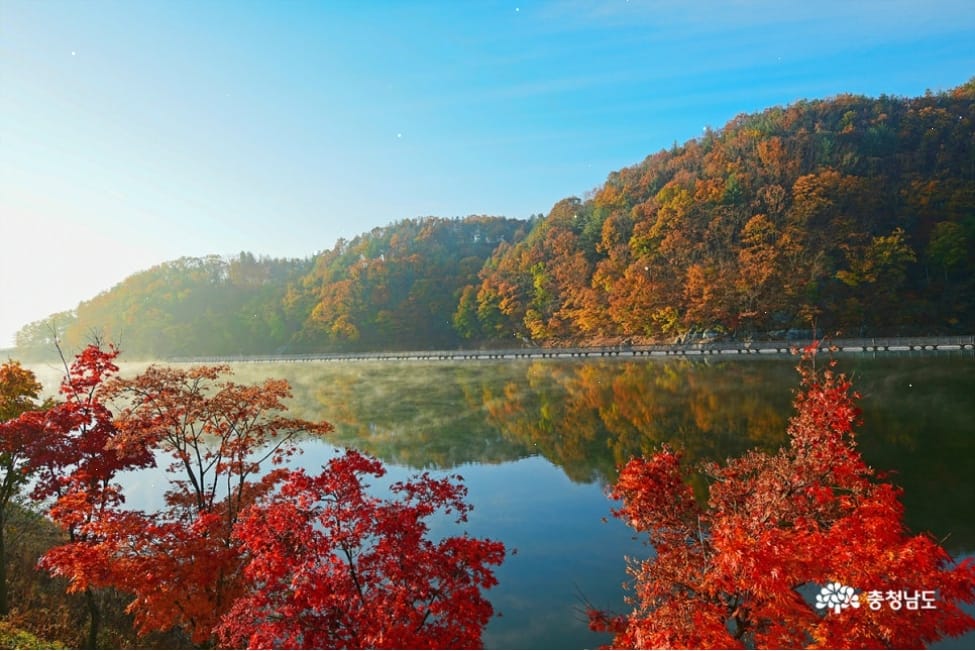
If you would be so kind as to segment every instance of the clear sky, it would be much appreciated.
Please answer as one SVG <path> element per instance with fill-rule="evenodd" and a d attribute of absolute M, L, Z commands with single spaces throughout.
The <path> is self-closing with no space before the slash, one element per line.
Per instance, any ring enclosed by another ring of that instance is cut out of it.
<path fill-rule="evenodd" d="M 182 255 L 231 254 L 244 250 L 275 256 L 305 257 L 377 226 L 410 217 L 491 214 L 523 218 L 548 211 L 561 197 L 581 196 L 600 185 L 609 173 L 724 124 L 738 114 L 841 93 L 910 96 L 953 88 L 975 76 L 975 0 L 803 0 L 672 0 L 368 2 L 338 1 L 0 0 L 0 348 L 22 324 L 77 305 L 139 270 Z"/>

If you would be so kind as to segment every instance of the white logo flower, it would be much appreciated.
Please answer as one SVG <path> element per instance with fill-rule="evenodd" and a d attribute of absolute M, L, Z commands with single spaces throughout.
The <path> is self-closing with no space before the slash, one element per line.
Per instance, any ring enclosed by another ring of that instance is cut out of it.
<path fill-rule="evenodd" d="M 858 608 L 860 607 L 859 597 L 855 592 L 854 588 L 840 584 L 839 582 L 833 582 L 826 585 L 816 597 L 816 609 L 824 609 L 828 608 L 839 614 L 841 610 L 849 607 Z"/>

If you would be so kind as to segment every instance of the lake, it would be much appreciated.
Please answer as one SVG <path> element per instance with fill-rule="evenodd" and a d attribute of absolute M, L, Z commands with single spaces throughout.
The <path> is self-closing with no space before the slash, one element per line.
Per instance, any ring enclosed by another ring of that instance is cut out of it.
<path fill-rule="evenodd" d="M 329 420 L 337 429 L 327 442 L 307 440 L 297 464 L 315 470 L 341 446 L 355 446 L 381 458 L 389 465 L 391 481 L 420 470 L 463 475 L 474 508 L 467 531 L 501 540 L 514 551 L 498 571 L 499 585 L 488 594 L 500 616 L 491 621 L 483 638 L 488 648 L 589 648 L 608 643 L 609 637 L 589 632 L 583 612 L 586 602 L 605 609 L 625 610 L 621 585 L 626 579 L 625 556 L 644 557 L 650 551 L 611 515 L 605 487 L 615 479 L 617 467 L 633 456 L 649 453 L 665 442 L 682 449 L 691 460 L 723 459 L 752 447 L 772 450 L 785 442 L 785 429 L 798 377 L 795 358 L 676 358 L 442 362 L 342 362 L 248 363 L 234 365 L 237 381 L 254 382 L 275 376 L 292 383 L 294 416 Z M 839 369 L 850 375 L 862 396 L 863 422 L 858 439 L 865 458 L 874 468 L 893 471 L 892 481 L 903 487 L 907 523 L 913 531 L 930 531 L 955 557 L 975 553 L 975 365 L 970 351 L 940 354 L 839 355 Z M 149 509 L 160 502 L 159 476 L 128 476 L 129 505 Z M 971 645 L 972 636 L 945 645 Z"/>

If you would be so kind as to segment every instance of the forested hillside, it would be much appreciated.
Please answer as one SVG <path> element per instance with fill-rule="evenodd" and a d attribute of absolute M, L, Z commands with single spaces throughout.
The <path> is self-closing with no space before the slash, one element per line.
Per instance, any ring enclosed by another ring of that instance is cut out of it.
<path fill-rule="evenodd" d="M 671 340 L 691 332 L 711 331 L 734 337 L 759 337 L 814 325 L 825 333 L 852 336 L 972 332 L 975 316 L 975 86 L 975 79 L 952 91 L 915 98 L 840 96 L 735 117 L 726 126 L 609 175 L 605 184 L 585 197 L 559 200 L 547 216 L 523 220 L 488 217 L 411 219 L 375 229 L 306 260 L 275 260 L 244 253 L 235 258 L 183 258 L 131 276 L 116 287 L 52 319 L 67 346 L 78 349 L 94 332 L 118 340 L 130 355 L 152 356 L 432 348 L 531 342 L 540 345 Z M 20 351 L 51 350 L 51 319 L 25 326 L 16 337 Z"/>
<path fill-rule="evenodd" d="M 156 357 L 253 354 L 458 345 L 461 341 L 450 323 L 463 286 L 477 282 L 479 270 L 500 242 L 522 239 L 530 221 L 475 216 L 463 219 L 408 219 L 338 243 L 315 258 L 285 261 L 242 253 L 235 257 L 180 258 L 132 275 L 118 285 L 71 310 L 25 326 L 17 334 L 18 355 L 27 358 L 55 354 L 53 339 L 55 331 L 68 350 L 79 349 L 94 335 L 120 342 L 128 357 Z"/>
<path fill-rule="evenodd" d="M 405 220 L 384 228 L 377 228 L 348 242 L 341 241 L 317 258 L 314 269 L 289 291 L 285 301 L 288 310 L 305 319 L 294 338 L 293 350 L 377 350 L 454 347 L 462 342 L 451 321 L 463 288 L 478 281 L 478 275 L 486 260 L 499 245 L 519 242 L 532 223 L 521 220 L 473 216 L 458 220 L 432 218 Z"/>
<path fill-rule="evenodd" d="M 973 281 L 975 277 L 975 81 L 948 93 L 913 99 L 842 96 L 736 117 L 723 129 L 646 158 L 641 164 L 615 172 L 586 200 L 561 200 L 521 244 L 500 247 L 484 267 L 481 283 L 465 292 L 458 312 L 476 321 L 466 332 L 475 338 L 513 333 L 536 342 L 671 338 L 692 330 L 714 330 L 740 336 L 813 325 L 844 336 L 970 331 L 975 320 Z"/>
<path fill-rule="evenodd" d="M 286 345 L 301 321 L 294 322 L 285 309 L 284 297 L 289 286 L 299 281 L 312 268 L 313 260 L 285 260 L 255 257 L 252 253 L 241 253 L 230 260 L 215 256 L 200 258 L 185 257 L 158 265 L 133 275 L 109 290 L 79 304 L 75 310 L 54 315 L 50 319 L 29 324 L 18 332 L 16 342 L 18 349 L 36 354 L 54 354 L 52 336 L 55 329 L 68 350 L 81 349 L 94 335 L 118 342 L 129 354 L 146 357 L 207 354 L 226 355 L 271 351 Z"/>

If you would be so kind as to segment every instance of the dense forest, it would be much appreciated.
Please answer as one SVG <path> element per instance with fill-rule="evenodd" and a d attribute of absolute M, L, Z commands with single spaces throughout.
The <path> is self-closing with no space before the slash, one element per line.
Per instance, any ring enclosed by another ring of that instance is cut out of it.
<path fill-rule="evenodd" d="M 654 339 L 706 328 L 738 336 L 812 325 L 848 336 L 970 329 L 972 323 L 975 231 L 975 89 L 974 81 L 949 93 L 908 100 L 844 96 L 736 117 L 723 129 L 651 156 L 636 166 L 616 172 L 586 201 L 570 198 L 559 202 L 521 244 L 499 247 L 482 272 L 480 285 L 464 294 L 459 313 L 477 316 L 468 334 L 497 337 L 513 332 L 535 341 L 608 338 Z"/>
<path fill-rule="evenodd" d="M 70 349 L 81 348 L 94 334 L 120 342 L 128 357 L 163 357 L 458 346 L 463 342 L 450 320 L 464 287 L 476 282 L 483 264 L 501 242 L 522 239 L 531 221 L 474 216 L 463 219 L 428 218 L 404 220 L 339 243 L 314 258 L 287 260 L 259 257 L 245 251 L 234 257 L 181 258 L 130 276 L 112 289 L 80 304 L 75 311 L 61 313 L 23 327 L 15 337 L 19 354 L 26 358 L 53 353 L 55 335 Z"/>
<path fill-rule="evenodd" d="M 669 340 L 704 331 L 734 338 L 772 336 L 794 327 L 847 336 L 971 332 L 975 312 L 975 79 L 951 91 L 916 98 L 839 96 L 738 116 L 723 127 L 610 174 L 605 184 L 583 198 L 559 200 L 547 215 L 524 220 L 487 217 L 410 219 L 376 229 L 305 260 L 275 260 L 242 253 L 236 258 L 185 258 L 141 272 L 69 312 L 25 326 L 16 336 L 21 355 L 49 350 L 55 331 L 69 347 L 79 348 L 93 332 L 119 340 L 129 355 L 157 356 L 429 348 L 488 345 L 643 342 Z"/>

